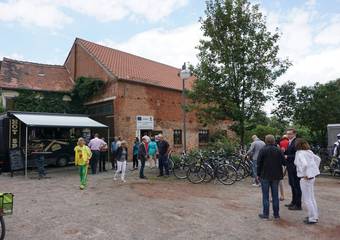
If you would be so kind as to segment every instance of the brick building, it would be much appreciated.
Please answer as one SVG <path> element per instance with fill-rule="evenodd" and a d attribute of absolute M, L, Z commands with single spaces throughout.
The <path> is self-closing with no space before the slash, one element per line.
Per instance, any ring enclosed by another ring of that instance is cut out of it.
<path fill-rule="evenodd" d="M 182 129 L 183 125 L 182 116 L 182 82 L 178 75 L 180 69 L 110 48 L 77 38 L 74 43 L 63 66 L 40 64 L 13 60 L 4 58 L 0 66 L 0 84 L 3 106 L 8 107 L 10 100 L 17 96 L 16 89 L 29 89 L 43 91 L 65 92 L 65 101 L 70 96 L 66 95 L 72 88 L 76 79 L 82 76 L 98 78 L 106 82 L 102 92 L 86 102 L 89 115 L 93 118 L 109 126 L 111 130 L 111 136 L 120 136 L 125 139 L 131 144 L 136 136 L 140 136 L 147 133 L 152 135 L 161 132 L 176 150 L 182 149 Z M 190 149 L 206 142 L 213 129 L 199 124 L 194 113 L 188 113 L 187 118 L 187 144 Z M 186 83 L 186 88 L 190 88 L 194 79 L 190 78 Z M 228 123 L 224 123 L 218 127 L 227 130 Z"/>

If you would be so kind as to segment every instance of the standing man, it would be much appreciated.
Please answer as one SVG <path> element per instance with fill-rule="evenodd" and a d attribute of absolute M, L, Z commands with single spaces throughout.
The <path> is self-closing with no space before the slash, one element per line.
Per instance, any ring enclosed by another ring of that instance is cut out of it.
<path fill-rule="evenodd" d="M 158 135 L 159 141 L 158 145 L 159 159 L 159 168 L 160 172 L 158 176 L 159 177 L 163 176 L 164 174 L 163 169 L 165 169 L 165 174 L 168 178 L 169 174 L 169 166 L 168 157 L 171 149 L 169 144 L 164 138 L 162 134 L 160 134 Z"/>
<path fill-rule="evenodd" d="M 337 135 L 337 141 L 334 143 L 333 148 L 333 157 L 336 158 L 337 162 L 337 169 L 334 170 L 336 171 L 340 171 L 340 133 L 338 134 Z"/>
<path fill-rule="evenodd" d="M 262 219 L 269 219 L 269 204 L 270 206 L 269 197 L 269 188 L 271 189 L 273 206 L 273 214 L 275 219 L 280 219 L 279 210 L 279 201 L 278 190 L 279 182 L 283 177 L 282 166 L 284 162 L 284 158 L 283 154 L 279 148 L 275 145 L 275 139 L 273 135 L 267 135 L 265 138 L 266 146 L 261 149 L 258 156 L 257 161 L 257 180 L 261 182 L 262 193 L 263 213 L 258 215 Z"/>
<path fill-rule="evenodd" d="M 266 144 L 255 135 L 253 135 L 252 138 L 253 141 L 246 155 L 252 159 L 252 168 L 254 180 L 252 186 L 258 187 L 259 186 L 259 182 L 257 180 L 257 163 L 258 155 L 260 151 L 265 145 Z"/>
<path fill-rule="evenodd" d="M 101 138 L 105 144 L 101 146 L 100 151 L 100 155 L 99 168 L 99 172 L 106 172 L 106 166 L 105 166 L 106 164 L 108 152 L 108 146 L 106 142 L 105 143 L 105 138 Z"/>
<path fill-rule="evenodd" d="M 289 185 L 291 186 L 292 196 L 292 200 L 290 204 L 286 204 L 285 206 L 290 210 L 302 210 L 301 205 L 301 196 L 302 196 L 300 184 L 300 179 L 297 175 L 296 167 L 294 163 L 295 159 L 296 149 L 296 130 L 292 128 L 287 130 L 286 134 L 289 140 L 289 144 L 287 149 L 285 153 L 285 164 L 287 168 L 289 181 Z"/>
<path fill-rule="evenodd" d="M 91 139 L 88 145 L 92 152 L 92 157 L 90 162 L 91 168 L 91 172 L 92 174 L 96 174 L 97 172 L 97 166 L 100 159 L 100 148 L 106 144 L 103 140 L 99 138 L 99 134 L 97 133 L 96 132 L 93 139 Z"/>
<path fill-rule="evenodd" d="M 140 160 L 141 161 L 140 174 L 139 174 L 141 179 L 147 179 L 144 174 L 145 163 L 148 158 L 148 150 L 147 143 L 148 145 L 148 140 L 146 136 L 145 135 L 142 139 L 142 143 L 139 146 L 138 153 L 138 157 Z"/>
<path fill-rule="evenodd" d="M 114 137 L 114 139 L 112 143 L 111 144 L 111 158 L 112 170 L 118 169 L 117 168 L 117 163 L 116 156 L 116 152 L 118 148 L 117 144 L 118 138 L 116 137 Z"/>

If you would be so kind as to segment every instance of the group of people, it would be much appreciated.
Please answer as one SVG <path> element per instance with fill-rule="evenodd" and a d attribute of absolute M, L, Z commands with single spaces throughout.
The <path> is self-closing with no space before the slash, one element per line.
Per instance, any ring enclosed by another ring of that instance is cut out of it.
<path fill-rule="evenodd" d="M 313 224 L 317 223 L 319 218 L 317 205 L 314 194 L 314 189 L 315 177 L 320 174 L 319 167 L 321 159 L 311 151 L 308 142 L 301 138 L 297 138 L 297 134 L 295 129 L 289 129 L 278 144 L 273 135 L 267 135 L 264 142 L 253 135 L 253 142 L 247 154 L 252 157 L 253 163 L 254 178 L 254 186 L 261 186 L 262 192 L 262 200 L 263 210 L 259 217 L 262 219 L 269 219 L 269 208 L 270 204 L 269 189 L 271 194 L 273 209 L 273 216 L 275 220 L 280 218 L 279 210 L 280 200 L 284 200 L 284 195 L 282 181 L 284 174 L 283 167 L 288 173 L 288 179 L 292 194 L 292 199 L 290 203 L 285 205 L 289 210 L 295 211 L 302 210 L 301 202 L 303 201 L 307 210 L 308 216 L 303 220 L 307 224 Z M 279 189 L 281 181 L 281 196 L 279 199 Z"/>
<path fill-rule="evenodd" d="M 159 172 L 158 177 L 169 176 L 169 163 L 168 159 L 171 149 L 169 143 L 164 139 L 163 135 L 160 134 L 152 138 L 143 135 L 141 143 L 137 137 L 132 148 L 133 156 L 133 167 L 131 170 L 137 170 L 140 160 L 139 177 L 142 179 L 148 179 L 144 174 L 145 164 L 148 160 L 151 168 L 155 168 L 158 162 Z M 93 139 L 91 139 L 87 146 L 84 138 L 79 138 L 76 146 L 74 150 L 75 152 L 75 165 L 79 166 L 80 182 L 80 189 L 83 190 L 87 185 L 87 176 L 88 166 L 91 166 L 91 174 L 97 174 L 97 167 L 99 162 L 99 171 L 106 171 L 105 164 L 107 157 L 108 145 L 103 138 L 101 139 L 98 134 L 95 134 Z M 119 137 L 115 138 L 111 145 L 111 158 L 112 168 L 115 172 L 113 179 L 116 180 L 119 174 L 122 182 L 126 182 L 125 178 L 128 158 L 128 149 L 127 142 L 123 140 Z"/>

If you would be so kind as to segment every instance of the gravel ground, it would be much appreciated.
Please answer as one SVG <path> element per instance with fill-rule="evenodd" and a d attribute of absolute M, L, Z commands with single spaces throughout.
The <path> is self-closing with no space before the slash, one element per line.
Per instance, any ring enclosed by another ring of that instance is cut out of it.
<path fill-rule="evenodd" d="M 30 173 L 30 178 L 26 180 L 18 175 L 12 178 L 5 175 L 0 175 L 0 190 L 4 192 L 8 191 L 15 193 L 15 201 L 14 214 L 5 218 L 7 229 L 7 240 L 43 240 L 94 239 L 98 240 L 121 239 L 158 239 L 257 239 L 298 239 L 340 239 L 340 180 L 322 177 L 317 178 L 316 189 L 317 200 L 320 210 L 320 221 L 318 225 L 307 226 L 302 223 L 303 218 L 307 214 L 303 211 L 289 211 L 281 204 L 281 220 L 277 221 L 269 220 L 259 220 L 257 216 L 260 211 L 261 201 L 260 189 L 250 186 L 251 180 L 247 179 L 230 186 L 215 184 L 194 185 L 187 182 L 177 180 L 172 177 L 168 179 L 156 179 L 157 170 L 147 170 L 148 180 L 139 180 L 136 172 L 129 172 L 127 183 L 113 182 L 112 171 L 89 177 L 89 188 L 83 191 L 79 190 L 78 176 L 75 168 L 70 167 L 59 169 L 49 169 L 49 179 L 37 180 L 34 173 Z M 285 181 L 286 196 L 290 196 L 287 181 Z M 289 203 L 288 199 L 282 203 Z"/>

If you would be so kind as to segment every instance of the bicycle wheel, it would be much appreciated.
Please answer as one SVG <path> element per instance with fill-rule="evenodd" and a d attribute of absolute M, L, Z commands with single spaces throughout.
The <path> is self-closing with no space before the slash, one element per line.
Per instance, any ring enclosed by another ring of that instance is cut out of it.
<path fill-rule="evenodd" d="M 195 165 L 197 164 L 190 166 L 187 172 L 187 177 L 190 182 L 196 184 L 203 182 L 206 176 L 206 171 L 204 167 L 200 165 Z"/>
<path fill-rule="evenodd" d="M 226 164 L 222 164 L 224 165 L 219 165 L 217 170 L 216 172 L 216 176 L 219 181 L 223 184 L 226 185 L 230 185 L 234 184 L 237 180 L 238 174 L 236 170 L 233 166 Z"/>
<path fill-rule="evenodd" d="M 176 178 L 181 179 L 185 179 L 187 178 L 187 174 L 189 167 L 190 166 L 184 163 L 177 163 L 179 164 L 174 164 L 173 173 Z"/>
<path fill-rule="evenodd" d="M 244 179 L 245 175 L 245 171 L 244 167 L 240 164 L 238 164 L 238 165 L 233 167 L 236 169 L 237 173 L 237 181 L 239 181 L 243 179 Z"/>
<path fill-rule="evenodd" d="M 170 173 L 172 170 L 173 172 L 174 164 L 174 163 L 172 159 L 170 157 L 168 160 L 168 165 Z"/>
<path fill-rule="evenodd" d="M 6 230 L 5 228 L 5 224 L 3 216 L 0 215 L 0 240 L 4 240 L 5 236 L 5 232 Z"/>
<path fill-rule="evenodd" d="M 204 182 L 207 183 L 211 182 L 214 178 L 214 169 L 209 165 L 205 165 L 204 167 L 206 171 L 206 174 L 204 178 Z"/>

